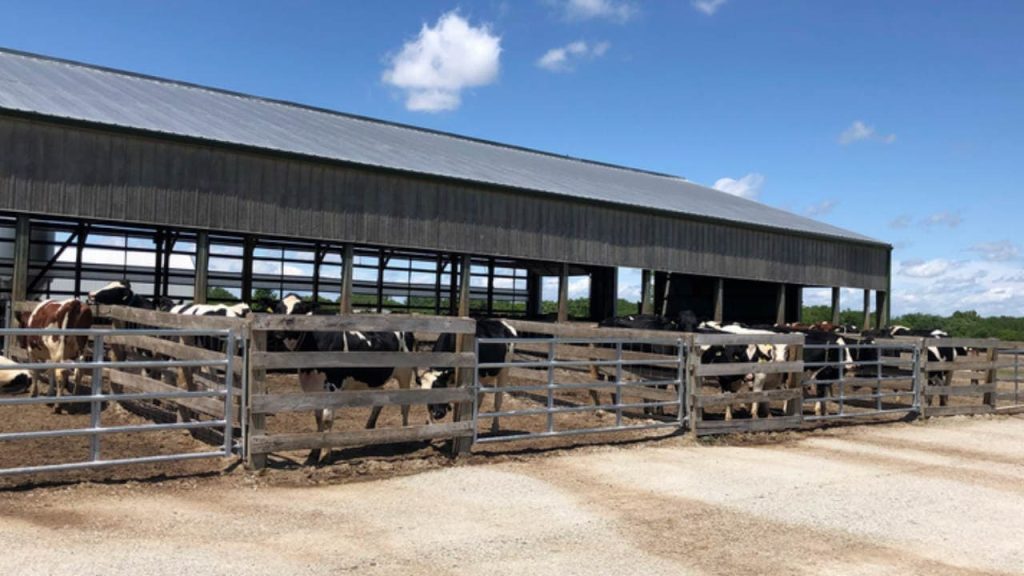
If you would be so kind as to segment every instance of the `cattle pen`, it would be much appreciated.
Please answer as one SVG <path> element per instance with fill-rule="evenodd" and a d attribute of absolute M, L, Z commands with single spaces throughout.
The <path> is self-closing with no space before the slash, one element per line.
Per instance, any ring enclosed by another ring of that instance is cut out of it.
<path fill-rule="evenodd" d="M 101 429 L 106 420 L 138 437 L 188 430 L 194 447 L 160 435 L 159 445 L 135 442 L 144 451 L 168 446 L 176 455 L 208 452 L 213 445 L 257 468 L 306 450 L 445 441 L 445 451 L 461 455 L 479 445 L 504 446 L 687 431 L 700 435 L 797 429 L 837 422 L 1009 412 L 1022 407 L 1019 345 L 994 341 L 910 339 L 842 344 L 858 358 L 832 362 L 828 348 L 797 335 L 714 335 L 599 326 L 599 322 L 624 313 L 754 324 L 782 324 L 800 321 L 805 290 L 829 290 L 834 324 L 838 322 L 843 289 L 863 294 L 863 328 L 889 324 L 891 244 L 668 175 L 0 48 L 0 300 L 7 318 L 6 355 L 36 371 L 13 323 L 14 314 L 31 314 L 40 299 L 81 300 L 110 282 L 120 282 L 150 300 L 249 306 L 257 312 L 246 317 L 192 316 L 121 306 L 98 305 L 84 354 L 60 369 L 83 370 L 89 394 L 73 389 L 64 403 L 89 405 L 87 424 L 66 436 L 84 440 L 117 435 Z M 297 372 L 319 368 L 454 370 L 454 385 L 448 388 L 299 391 Z M 270 348 L 270 335 L 279 332 L 392 332 L 413 334 L 417 348 L 400 352 L 286 351 Z M 48 425 L 52 439 L 67 429 L 57 416 L 42 414 L 49 399 L 0 398 L 0 409 L 34 408 L 40 420 L 22 422 L 27 430 L 0 431 L 13 443 Z M 350 417 L 313 431 L 314 413 L 386 410 L 382 427 L 368 431 Z M 58 447 L 48 451 L 58 462 L 36 463 L 28 451 L 6 450 L 0 468 L 22 471 L 37 465 L 78 465 Z M 288 295 L 318 308 L 310 317 L 268 316 L 259 305 Z M 735 347 L 765 352 L 771 361 L 713 359 L 706 352 Z M 513 337 L 476 337 L 479 318 L 501 319 L 516 332 Z M 928 357 L 934 346 L 961 346 L 972 353 L 953 360 Z M 443 423 L 423 414 L 430 406 L 452 405 L 454 415 Z M 619 298 L 627 272 L 640 278 L 635 299 Z M 503 346 L 510 352 L 501 362 L 482 361 L 480 349 Z M 456 349 L 445 353 L 430 346 L 443 334 L 455 335 Z M 501 386 L 480 382 L 480 369 L 505 373 Z M 807 350 L 824 350 L 824 362 L 805 361 Z M 398 411 L 413 419 L 395 426 Z"/>

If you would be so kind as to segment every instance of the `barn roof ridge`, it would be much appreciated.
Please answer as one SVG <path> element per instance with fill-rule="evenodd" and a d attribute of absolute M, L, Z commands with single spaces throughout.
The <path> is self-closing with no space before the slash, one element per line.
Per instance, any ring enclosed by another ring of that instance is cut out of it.
<path fill-rule="evenodd" d="M 420 174 L 535 191 L 566 198 L 587 200 L 733 222 L 784 231 L 880 245 L 888 244 L 851 231 L 696 184 L 680 176 L 570 156 L 458 134 L 342 112 L 299 103 L 0 47 L 0 109 L 209 141 Z"/>

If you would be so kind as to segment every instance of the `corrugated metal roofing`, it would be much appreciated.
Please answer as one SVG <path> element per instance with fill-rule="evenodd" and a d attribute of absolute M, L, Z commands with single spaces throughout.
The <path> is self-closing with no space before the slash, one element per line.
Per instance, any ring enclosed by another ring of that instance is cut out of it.
<path fill-rule="evenodd" d="M 779 229 L 881 244 L 866 236 L 728 194 L 675 177 L 555 155 L 381 121 L 30 54 L 0 49 L 0 109 L 253 147 L 403 171 L 518 188 L 571 197 L 669 211 Z"/>

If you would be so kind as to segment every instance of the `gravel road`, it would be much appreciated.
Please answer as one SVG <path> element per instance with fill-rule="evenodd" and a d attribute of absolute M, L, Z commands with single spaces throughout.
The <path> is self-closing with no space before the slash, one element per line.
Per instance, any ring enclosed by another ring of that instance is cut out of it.
<path fill-rule="evenodd" d="M 797 435 L 780 442 L 720 441 L 704 445 L 682 438 L 651 444 L 564 451 L 485 464 L 458 465 L 399 477 L 329 485 L 283 485 L 237 471 L 214 478 L 189 478 L 157 483 L 82 484 L 0 492 L 0 575 L 134 576 L 200 574 L 249 575 L 324 574 L 560 574 L 901 574 L 1024 574 L 1024 417 L 944 418 L 926 423 L 847 428 Z"/>

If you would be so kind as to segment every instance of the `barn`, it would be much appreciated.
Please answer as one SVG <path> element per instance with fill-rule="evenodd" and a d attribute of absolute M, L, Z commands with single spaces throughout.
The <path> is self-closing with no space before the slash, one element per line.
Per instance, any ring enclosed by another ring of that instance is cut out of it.
<path fill-rule="evenodd" d="M 758 322 L 799 319 L 803 288 L 831 288 L 836 311 L 841 287 L 863 290 L 865 317 L 875 293 L 876 323 L 885 324 L 889 305 L 891 246 L 859 234 L 689 182 L 684 178 L 585 160 L 154 77 L 9 50 L 0 50 L 0 276 L 11 299 L 80 296 L 111 280 L 129 278 L 139 293 L 205 302 L 208 298 L 252 300 L 259 294 L 297 292 L 349 309 L 390 310 L 454 315 L 460 274 L 469 274 L 473 313 L 569 320 L 569 285 L 589 286 L 589 306 L 574 317 L 591 321 L 615 314 L 619 268 L 642 269 L 644 287 L 638 308 L 670 314 L 691 309 L 701 318 Z M 558 307 L 547 311 L 542 303 L 544 286 L 558 286 Z"/>

